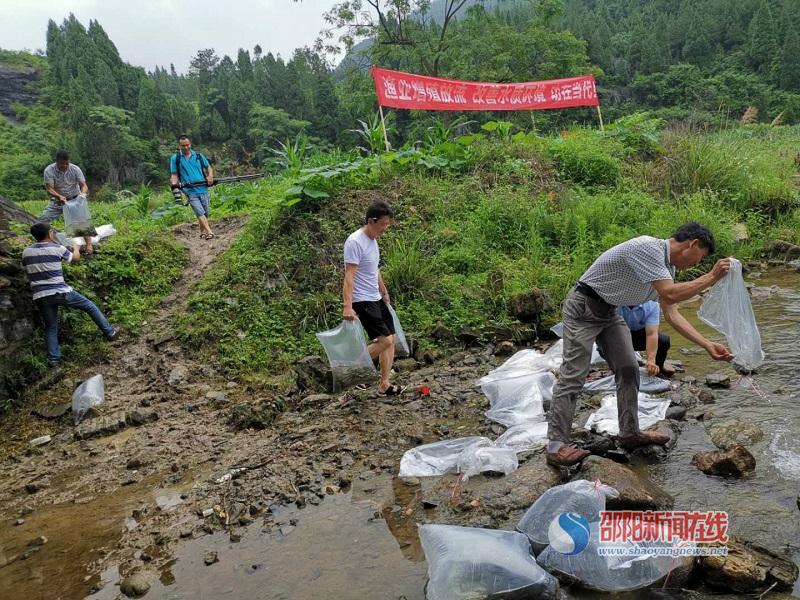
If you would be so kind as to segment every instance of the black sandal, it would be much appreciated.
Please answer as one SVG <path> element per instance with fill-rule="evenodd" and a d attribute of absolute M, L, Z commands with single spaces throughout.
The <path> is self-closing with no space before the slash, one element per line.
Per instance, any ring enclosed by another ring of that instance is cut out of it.
<path fill-rule="evenodd" d="M 386 396 L 394 396 L 402 394 L 407 388 L 406 386 L 392 385 L 390 384 L 385 390 L 379 393 Z"/>

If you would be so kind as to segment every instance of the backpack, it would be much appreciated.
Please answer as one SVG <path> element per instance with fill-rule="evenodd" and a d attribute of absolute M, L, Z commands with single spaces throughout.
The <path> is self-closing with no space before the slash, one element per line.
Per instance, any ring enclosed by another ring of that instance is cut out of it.
<path fill-rule="evenodd" d="M 184 180 L 183 174 L 181 167 L 181 160 L 180 162 L 181 152 L 176 152 L 172 157 L 175 161 L 176 169 L 180 183 L 191 183 L 188 178 L 188 173 L 186 179 Z M 204 174 L 203 160 L 204 158 L 206 162 L 210 167 L 210 163 L 206 157 L 199 152 L 195 151 L 195 156 L 199 166 L 200 172 Z"/>

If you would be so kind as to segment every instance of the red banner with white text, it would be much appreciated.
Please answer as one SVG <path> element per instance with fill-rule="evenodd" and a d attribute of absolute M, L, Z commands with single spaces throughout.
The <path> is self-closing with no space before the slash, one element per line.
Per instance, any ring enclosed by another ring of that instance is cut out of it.
<path fill-rule="evenodd" d="M 421 110 L 502 111 L 552 109 L 600 105 L 593 75 L 555 80 L 504 84 L 451 80 L 418 75 L 372 67 L 371 74 L 374 80 L 379 104 L 386 107 Z"/>

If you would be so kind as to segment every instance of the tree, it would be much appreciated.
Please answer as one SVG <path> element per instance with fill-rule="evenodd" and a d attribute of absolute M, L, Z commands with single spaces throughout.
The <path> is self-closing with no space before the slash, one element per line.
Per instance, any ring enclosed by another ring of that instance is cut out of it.
<path fill-rule="evenodd" d="M 765 75 L 769 73 L 778 49 L 773 18 L 767 0 L 762 0 L 750 24 L 749 29 L 749 38 L 746 51 L 751 67 L 760 74 Z"/>
<path fill-rule="evenodd" d="M 793 26 L 789 26 L 786 33 L 785 39 L 776 67 L 776 79 L 780 88 L 784 90 L 791 90 L 800 91 L 800 37 Z"/>
<path fill-rule="evenodd" d="M 270 149 L 276 147 L 279 141 L 294 137 L 311 125 L 308 121 L 294 119 L 285 111 L 271 107 L 258 104 L 254 104 L 250 114 L 250 127 L 249 134 L 254 144 L 259 159 L 262 163 L 271 157 Z"/>
<path fill-rule="evenodd" d="M 416 70 L 435 77 L 439 72 L 439 64 L 443 54 L 449 49 L 451 28 L 457 16 L 467 4 L 467 0 L 442 0 L 443 13 L 439 15 L 430 14 L 431 0 L 344 0 L 331 8 L 324 16 L 328 27 L 322 31 L 317 42 L 317 49 L 332 55 L 340 53 L 343 45 L 348 52 L 358 40 L 374 39 L 378 41 L 378 46 L 400 48 L 413 61 Z"/>

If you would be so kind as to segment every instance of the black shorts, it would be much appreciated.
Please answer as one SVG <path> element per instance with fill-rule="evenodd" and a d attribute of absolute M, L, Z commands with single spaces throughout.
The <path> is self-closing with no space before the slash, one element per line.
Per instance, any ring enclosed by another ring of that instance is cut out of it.
<path fill-rule="evenodd" d="M 354 302 L 352 306 L 367 334 L 370 340 L 383 336 L 395 335 L 395 331 L 393 319 L 386 303 L 382 300 L 370 301 Z"/>

